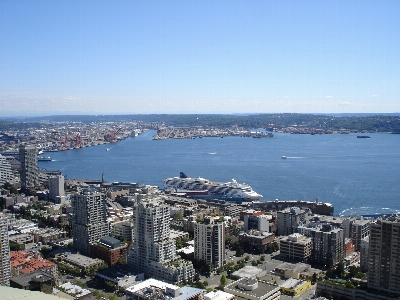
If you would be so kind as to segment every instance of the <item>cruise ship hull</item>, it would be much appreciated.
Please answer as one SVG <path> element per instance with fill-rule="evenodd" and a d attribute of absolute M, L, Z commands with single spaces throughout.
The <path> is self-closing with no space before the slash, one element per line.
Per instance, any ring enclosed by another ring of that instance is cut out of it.
<path fill-rule="evenodd" d="M 164 190 L 168 190 L 174 193 L 184 194 L 186 196 L 197 199 L 226 201 L 239 203 L 259 200 L 262 196 L 251 189 L 250 185 L 244 184 L 239 184 L 233 178 L 231 182 L 223 183 L 217 182 L 213 182 L 203 178 L 188 178 L 182 171 L 180 177 L 167 178 L 164 182 Z"/>

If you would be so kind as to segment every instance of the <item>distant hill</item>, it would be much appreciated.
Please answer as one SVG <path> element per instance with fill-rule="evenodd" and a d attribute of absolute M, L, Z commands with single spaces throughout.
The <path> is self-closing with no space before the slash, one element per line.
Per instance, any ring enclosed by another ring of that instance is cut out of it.
<path fill-rule="evenodd" d="M 0 131 L 10 126 L 25 127 L 43 127 L 43 123 L 47 123 L 60 122 L 68 123 L 73 122 L 89 123 L 94 122 L 142 122 L 155 123 L 161 125 L 182 127 L 185 126 L 206 126 L 225 127 L 238 126 L 248 128 L 265 128 L 267 124 L 271 124 L 275 127 L 280 127 L 299 126 L 311 128 L 317 128 L 337 130 L 342 129 L 363 132 L 400 132 L 400 113 L 394 114 L 309 114 L 284 113 L 280 114 L 248 114 L 244 115 L 234 114 L 174 114 L 122 115 L 59 115 L 39 117 L 27 117 L 2 119 L 5 121 L 0 122 Z"/>

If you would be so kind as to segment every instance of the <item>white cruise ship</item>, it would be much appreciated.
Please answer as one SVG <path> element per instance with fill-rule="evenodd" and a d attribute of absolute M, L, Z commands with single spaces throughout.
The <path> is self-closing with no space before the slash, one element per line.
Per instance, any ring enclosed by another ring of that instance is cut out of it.
<path fill-rule="evenodd" d="M 254 201 L 259 200 L 262 196 L 254 191 L 249 185 L 239 183 L 234 179 L 230 182 L 225 183 L 215 182 L 202 178 L 189 178 L 181 171 L 179 177 L 168 178 L 164 180 L 163 186 L 164 190 L 174 189 L 177 193 L 185 193 L 190 196 L 195 198 L 212 199 L 217 199 L 229 201 L 233 201 L 241 203 L 243 201 Z"/>

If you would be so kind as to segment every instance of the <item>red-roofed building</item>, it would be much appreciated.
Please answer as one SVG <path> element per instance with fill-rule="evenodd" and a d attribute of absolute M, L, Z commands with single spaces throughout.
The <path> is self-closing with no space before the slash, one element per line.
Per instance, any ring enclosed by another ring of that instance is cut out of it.
<path fill-rule="evenodd" d="M 10 251 L 11 271 L 12 277 L 21 274 L 27 274 L 39 270 L 50 274 L 55 277 L 57 276 L 57 265 L 51 262 L 40 257 L 40 255 L 34 255 L 29 253 L 25 251 Z"/>

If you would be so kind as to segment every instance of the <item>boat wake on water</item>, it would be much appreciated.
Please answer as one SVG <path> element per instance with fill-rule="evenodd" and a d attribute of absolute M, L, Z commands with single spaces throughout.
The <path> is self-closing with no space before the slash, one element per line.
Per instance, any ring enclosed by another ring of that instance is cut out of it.
<path fill-rule="evenodd" d="M 368 217 L 372 217 L 376 218 L 381 216 L 386 215 L 400 214 L 400 210 L 398 210 L 390 208 L 370 207 L 358 207 L 354 208 L 351 208 L 343 210 L 339 215 L 340 217 L 361 216 Z"/>

